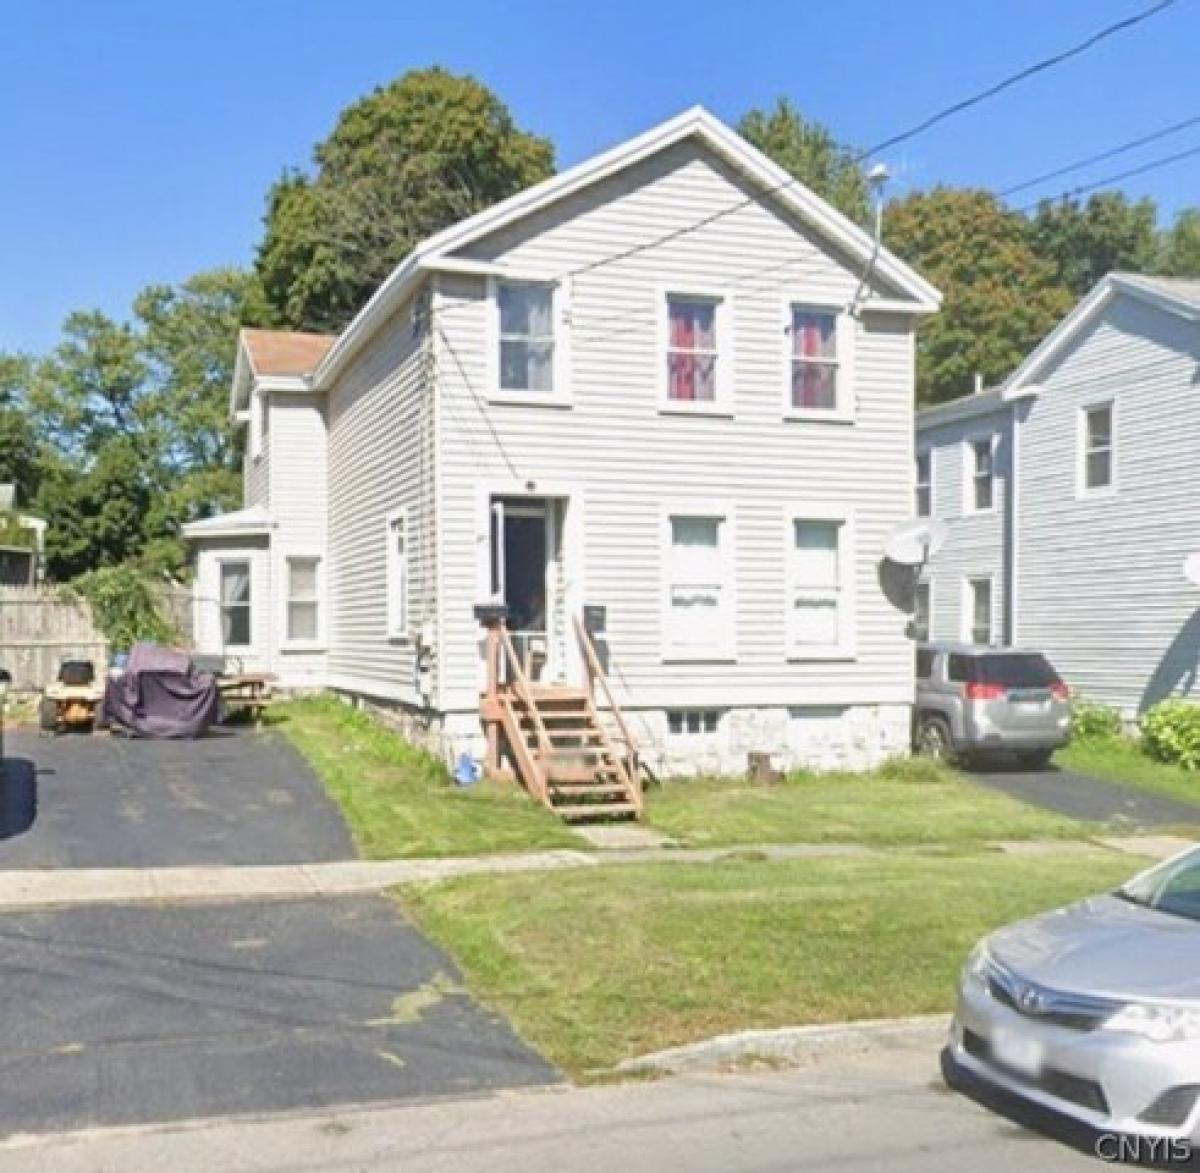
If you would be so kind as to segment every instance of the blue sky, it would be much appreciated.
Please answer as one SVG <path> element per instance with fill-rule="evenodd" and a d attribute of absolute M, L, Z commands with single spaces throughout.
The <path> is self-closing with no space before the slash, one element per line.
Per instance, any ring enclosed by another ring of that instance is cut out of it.
<path fill-rule="evenodd" d="M 66 312 L 94 306 L 124 316 L 135 292 L 149 282 L 179 280 L 204 267 L 250 263 L 259 234 L 265 190 L 286 166 L 304 165 L 345 104 L 410 68 L 436 63 L 478 75 L 508 103 L 521 125 L 553 138 L 561 167 L 571 164 L 699 101 L 727 120 L 785 94 L 847 142 L 867 146 L 1001 77 L 1149 4 L 1150 0 L 1008 0 L 984 5 L 953 0 L 843 0 L 835 4 L 639 0 L 426 4 L 402 0 L 216 0 L 185 4 L 159 0 L 110 0 L 106 3 L 0 0 L 0 160 L 0 350 L 48 348 Z M 1200 88 L 1195 85 L 1195 46 L 1200 44 L 1200 1 L 1181 0 L 1164 14 L 894 150 L 886 159 L 898 175 L 892 193 L 940 182 L 1004 187 L 1200 112 Z M 1129 182 L 1130 194 L 1154 196 L 1166 214 L 1200 200 L 1200 156 Z M 1077 183 L 1200 143 L 1200 126 L 1070 180 Z"/>

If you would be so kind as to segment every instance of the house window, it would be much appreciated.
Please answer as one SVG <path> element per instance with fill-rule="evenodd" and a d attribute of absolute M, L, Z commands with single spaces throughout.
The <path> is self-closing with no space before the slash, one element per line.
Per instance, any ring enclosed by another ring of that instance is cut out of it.
<path fill-rule="evenodd" d="M 928 451 L 916 453 L 916 487 L 915 508 L 917 517 L 930 517 L 932 513 L 932 454 Z"/>
<path fill-rule="evenodd" d="M 727 522 L 723 516 L 674 515 L 669 518 L 669 540 L 666 609 L 666 645 L 669 653 L 696 656 L 727 652 L 731 637 L 729 619 L 730 601 L 724 550 Z"/>
<path fill-rule="evenodd" d="M 497 288 L 499 323 L 499 383 L 500 390 L 554 394 L 554 288 L 543 284 L 499 282 Z"/>
<path fill-rule="evenodd" d="M 716 299 L 667 295 L 668 336 L 667 341 L 667 400 L 672 403 L 715 404 L 718 396 L 718 352 L 717 323 L 719 303 Z"/>
<path fill-rule="evenodd" d="M 406 509 L 401 508 L 389 514 L 386 520 L 386 589 L 387 629 L 389 638 L 402 638 L 408 634 L 410 620 L 409 611 L 410 558 L 409 549 L 408 514 Z"/>
<path fill-rule="evenodd" d="M 222 641 L 225 648 L 248 647 L 251 643 L 251 569 L 249 561 L 229 561 L 220 563 L 220 598 L 222 633 Z"/>
<path fill-rule="evenodd" d="M 1113 423 L 1113 404 L 1107 403 L 1085 409 L 1083 415 L 1083 454 L 1082 461 L 1083 487 L 1085 492 L 1100 490 L 1111 487 L 1113 483 L 1113 460 L 1114 446 Z"/>
<path fill-rule="evenodd" d="M 319 637 L 319 586 L 320 558 L 313 556 L 289 556 L 286 560 L 287 588 L 286 639 L 290 642 L 316 642 Z"/>
<path fill-rule="evenodd" d="M 912 625 L 913 638 L 918 642 L 926 642 L 930 639 L 931 621 L 931 584 L 927 582 L 918 582 L 915 587 L 914 596 L 914 607 Z"/>
<path fill-rule="evenodd" d="M 845 627 L 845 610 L 842 553 L 844 522 L 834 519 L 796 519 L 792 522 L 788 642 L 793 649 L 836 649 L 842 644 Z"/>
<path fill-rule="evenodd" d="M 968 597 L 969 639 L 971 643 L 979 645 L 990 645 L 993 641 L 992 612 L 992 580 L 988 577 L 968 579 Z"/>
<path fill-rule="evenodd" d="M 690 737 L 715 734 L 719 729 L 720 715 L 719 710 L 709 709 L 684 709 L 682 710 L 669 710 L 667 714 L 669 732 L 671 736 Z"/>
<path fill-rule="evenodd" d="M 839 405 L 838 382 L 839 365 L 837 341 L 837 314 L 831 311 L 816 310 L 792 305 L 790 327 L 790 406 L 793 411 L 836 411 Z"/>
<path fill-rule="evenodd" d="M 986 511 L 992 509 L 994 502 L 994 459 L 995 437 L 989 437 L 971 441 L 969 448 L 971 479 L 969 489 L 971 507 L 973 511 Z"/>

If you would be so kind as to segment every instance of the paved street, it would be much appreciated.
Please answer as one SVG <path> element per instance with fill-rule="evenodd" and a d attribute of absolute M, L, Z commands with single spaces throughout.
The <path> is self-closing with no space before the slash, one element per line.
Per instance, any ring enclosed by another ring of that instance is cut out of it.
<path fill-rule="evenodd" d="M 355 858 L 354 848 L 340 815 L 306 761 L 278 734 L 223 727 L 195 741 L 155 741 L 67 734 L 56 738 L 41 737 L 31 730 L 9 730 L 6 741 L 5 781 L 0 790 L 0 870 L 25 868 L 146 867 L 168 865 L 302 863 Z"/>
<path fill-rule="evenodd" d="M 405 921 L 384 896 L 341 899 L 192 906 L 182 908 L 113 906 L 8 914 L 0 921 L 0 1070 L 0 1135 L 87 1127 L 466 1093 L 552 1081 L 556 1073 L 517 1040 L 508 1026 L 464 994 L 452 963 Z"/>
<path fill-rule="evenodd" d="M 96 1133 L 0 1146 L 0 1173 L 151 1173 L 220 1170 L 224 1173 L 335 1173 L 399 1171 L 406 1173 L 611 1173 L 774 1171 L 852 1170 L 856 1173 L 1010 1173 L 1056 1173 L 1101 1168 L 1093 1158 L 1027 1131 L 941 1088 L 931 1052 L 903 1050 L 829 1062 L 810 1069 L 762 1074 L 699 1076 L 579 1090 L 544 1090 L 386 1108 L 207 1123 L 182 1128 Z"/>

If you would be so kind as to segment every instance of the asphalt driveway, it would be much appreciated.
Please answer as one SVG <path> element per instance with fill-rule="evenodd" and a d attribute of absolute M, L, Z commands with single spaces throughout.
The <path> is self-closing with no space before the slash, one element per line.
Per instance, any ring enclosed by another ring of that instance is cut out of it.
<path fill-rule="evenodd" d="M 0 926 L 0 1135 L 464 1093 L 555 1081 L 555 1071 L 517 1039 L 508 1026 L 463 993 L 454 964 L 406 922 L 390 899 L 372 898 L 157 908 L 98 907 L 6 916 Z"/>
<path fill-rule="evenodd" d="M 355 858 L 352 842 L 341 816 L 307 763 L 280 734 L 225 727 L 195 741 L 156 741 L 69 734 L 47 739 L 28 729 L 7 731 L 4 770 L 0 790 L 0 869 L 268 864 L 320 862 Z"/>
<path fill-rule="evenodd" d="M 1170 826 L 1200 825 L 1200 806 L 1161 795 L 1051 766 L 1039 771 L 997 768 L 971 771 L 968 775 L 974 781 L 1028 803 L 1071 817 L 1087 821 L 1116 824 L 1145 829 Z"/>

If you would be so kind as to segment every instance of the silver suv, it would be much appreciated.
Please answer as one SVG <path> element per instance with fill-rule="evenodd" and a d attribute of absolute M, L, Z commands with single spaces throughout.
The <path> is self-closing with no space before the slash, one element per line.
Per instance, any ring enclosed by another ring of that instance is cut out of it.
<path fill-rule="evenodd" d="M 1044 655 L 1036 652 L 953 643 L 932 643 L 919 646 L 916 653 L 916 692 L 914 712 L 914 748 L 931 757 L 968 759 L 986 754 L 1012 753 L 1023 766 L 1037 769 L 1047 764 L 1054 751 L 1069 741 L 1071 713 L 1067 687 Z"/>

